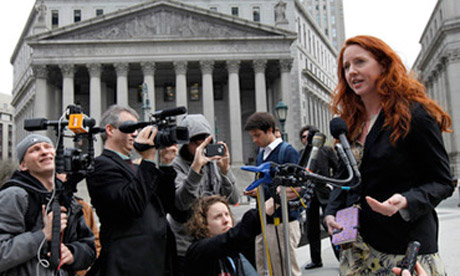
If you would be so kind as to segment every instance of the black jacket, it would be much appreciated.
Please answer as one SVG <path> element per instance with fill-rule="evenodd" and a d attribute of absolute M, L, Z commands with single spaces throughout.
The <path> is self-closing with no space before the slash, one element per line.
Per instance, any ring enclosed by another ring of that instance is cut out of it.
<path fill-rule="evenodd" d="M 124 276 L 129 275 L 142 276 L 171 275 L 175 253 L 175 246 L 174 237 L 168 226 L 165 214 L 174 202 L 174 183 L 175 173 L 172 167 L 157 169 L 153 162 L 143 161 L 138 167 L 136 172 L 115 152 L 108 150 L 104 150 L 101 156 L 96 159 L 94 172 L 87 179 L 88 188 L 92 203 L 101 222 L 100 237 L 102 248 L 100 256 L 93 267 L 91 272 L 97 275 Z"/>
<path fill-rule="evenodd" d="M 260 221 L 258 215 L 257 210 L 253 209 L 245 213 L 240 223 L 225 233 L 217 236 L 196 241 L 188 248 L 186 255 L 186 276 L 210 276 L 226 275 L 242 275 L 239 256 L 239 253 L 248 248 L 253 241 L 254 237 L 261 233 Z M 232 258 L 235 268 L 229 263 L 227 257 Z"/>
<path fill-rule="evenodd" d="M 444 147 L 440 128 L 435 119 L 427 113 L 420 104 L 414 104 L 411 109 L 412 117 L 409 134 L 397 142 L 394 148 L 390 143 L 391 129 L 383 128 L 384 120 L 384 112 L 380 113 L 365 142 L 363 158 L 360 168 L 363 183 L 356 189 L 348 192 L 336 188 L 331 194 L 325 215 L 334 215 L 340 209 L 359 202 L 362 208 L 360 215 L 360 232 L 364 240 L 376 249 L 382 252 L 392 254 L 404 254 L 407 244 L 414 239 L 421 243 L 420 254 L 434 253 L 438 251 L 437 241 L 438 233 L 438 219 L 434 208 L 444 199 L 450 196 L 454 191 L 447 152 Z M 365 200 L 365 196 L 370 196 L 382 202 L 388 199 L 395 193 L 399 193 L 406 197 L 408 204 L 407 210 L 410 216 L 410 221 L 405 221 L 398 212 L 390 217 L 384 216 L 371 210 Z M 345 174 L 340 178 L 346 178 Z"/>

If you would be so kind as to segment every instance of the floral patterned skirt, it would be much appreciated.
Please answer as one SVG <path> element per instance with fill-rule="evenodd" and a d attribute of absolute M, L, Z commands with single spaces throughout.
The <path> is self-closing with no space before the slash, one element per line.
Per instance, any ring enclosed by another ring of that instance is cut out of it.
<path fill-rule="evenodd" d="M 359 275 L 366 276 L 392 276 L 396 275 L 392 272 L 392 268 L 398 265 L 405 255 L 400 255 L 388 254 L 380 252 L 363 242 L 362 237 L 358 235 L 358 240 L 351 244 L 343 245 L 340 254 L 340 276 L 355 276 Z M 417 260 L 427 273 L 428 276 L 445 276 L 446 274 L 440 257 L 438 253 L 431 254 L 419 255 Z"/>

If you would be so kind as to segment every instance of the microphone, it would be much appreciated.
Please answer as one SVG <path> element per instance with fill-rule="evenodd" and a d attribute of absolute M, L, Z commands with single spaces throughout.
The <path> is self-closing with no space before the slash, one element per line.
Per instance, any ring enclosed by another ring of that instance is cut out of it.
<path fill-rule="evenodd" d="M 145 127 L 153 123 L 151 122 L 142 122 L 124 121 L 118 128 L 119 130 L 124 133 L 132 133 L 136 131 L 137 129 Z"/>
<path fill-rule="evenodd" d="M 318 132 L 313 136 L 312 143 L 312 148 L 309 159 L 306 166 L 307 170 L 311 171 L 312 173 L 316 168 L 316 163 L 319 153 L 325 142 L 326 136 L 322 133 Z"/>
<path fill-rule="evenodd" d="M 312 141 L 314 136 L 318 130 L 316 129 L 312 129 L 308 131 L 307 142 L 304 148 L 304 150 L 299 160 L 298 165 L 303 168 L 306 167 L 307 162 L 309 157 L 312 150 Z"/>
<path fill-rule="evenodd" d="M 46 130 L 48 126 L 55 126 L 53 127 L 60 125 L 60 126 L 64 126 L 68 124 L 68 120 L 60 120 L 62 121 L 54 120 L 48 120 L 45 118 L 33 118 L 29 119 L 25 119 L 24 122 L 24 129 L 28 131 L 31 131 Z"/>
<path fill-rule="evenodd" d="M 156 111 L 153 115 L 154 117 L 161 118 L 170 117 L 180 115 L 186 113 L 187 111 L 186 107 L 182 106 L 178 107 L 172 108 Z"/>
<path fill-rule="evenodd" d="M 360 174 L 356 159 L 355 158 L 351 150 L 351 148 L 346 136 L 348 132 L 348 127 L 344 120 L 338 117 L 334 117 L 330 122 L 330 131 L 333 137 L 336 139 L 340 140 L 340 144 L 341 143 L 355 174 L 356 177 L 361 178 L 361 174 Z"/>

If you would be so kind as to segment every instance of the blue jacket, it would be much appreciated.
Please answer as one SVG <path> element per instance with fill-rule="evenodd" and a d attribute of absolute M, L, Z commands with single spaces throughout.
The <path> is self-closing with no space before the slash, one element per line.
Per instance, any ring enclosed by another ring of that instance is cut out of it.
<path fill-rule="evenodd" d="M 257 166 L 263 163 L 268 162 L 273 162 L 279 164 L 283 164 L 290 163 L 297 164 L 299 159 L 299 155 L 297 151 L 289 144 L 284 141 L 278 145 L 270 154 L 265 160 L 262 160 L 263 156 L 263 151 L 259 152 L 256 161 Z M 289 211 L 289 221 L 293 221 L 299 217 L 301 210 Z M 273 223 L 273 217 L 277 217 L 281 218 L 281 209 L 279 208 L 272 217 L 267 217 L 267 223 Z M 268 185 L 264 183 L 265 196 L 265 200 L 271 197 L 268 189 Z M 281 149 L 284 147 L 284 153 Z M 284 143 L 286 146 L 283 146 Z"/>

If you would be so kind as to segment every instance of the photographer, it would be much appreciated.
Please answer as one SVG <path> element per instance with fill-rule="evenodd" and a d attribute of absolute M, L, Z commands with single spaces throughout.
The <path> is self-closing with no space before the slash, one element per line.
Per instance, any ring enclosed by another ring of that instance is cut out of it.
<path fill-rule="evenodd" d="M 20 160 L 19 170 L 15 171 L 11 179 L 3 185 L 0 196 L 0 275 L 57 275 L 74 275 L 75 271 L 85 269 L 91 265 L 96 256 L 96 252 L 93 235 L 85 222 L 81 206 L 74 200 L 70 201 L 70 206 L 65 207 L 61 206 L 61 225 L 60 264 L 56 271 L 49 264 L 49 243 L 52 237 L 52 228 L 53 212 L 46 214 L 45 204 L 48 208 L 52 201 L 58 200 L 64 185 L 60 180 L 55 177 L 55 149 L 52 142 L 49 138 L 35 134 L 30 134 L 16 146 L 18 160 Z"/>
<path fill-rule="evenodd" d="M 208 157 L 204 154 L 205 147 L 212 142 L 211 128 L 205 117 L 199 113 L 185 116 L 179 125 L 188 129 L 190 140 L 188 144 L 182 145 L 176 158 L 174 159 L 173 166 L 177 174 L 175 181 L 176 191 L 175 204 L 179 211 L 171 214 L 168 218 L 172 229 L 175 234 L 180 268 L 182 268 L 185 254 L 192 241 L 192 237 L 188 235 L 184 224 L 189 218 L 192 212 L 192 205 L 199 197 L 213 195 L 221 195 L 225 197 L 230 204 L 236 204 L 239 199 L 239 195 L 235 182 L 235 178 L 230 169 L 230 157 L 228 149 L 225 143 L 219 142 L 225 149 L 224 155 Z"/>
<path fill-rule="evenodd" d="M 170 165 L 177 149 L 173 147 L 167 148 L 160 156 L 160 169 L 154 164 L 156 148 L 152 147 L 138 153 L 143 157 L 140 165 L 136 167 L 132 164 L 129 156 L 135 142 L 141 145 L 148 145 L 153 146 L 157 129 L 152 126 L 145 127 L 140 132 L 124 133 L 119 130 L 121 124 L 128 121 L 137 122 L 139 116 L 132 108 L 113 105 L 102 115 L 101 124 L 105 126 L 105 133 L 101 133 L 104 143 L 104 152 L 96 159 L 94 172 L 88 176 L 87 181 L 91 201 L 101 222 L 100 237 L 102 248 L 98 259 L 88 275 L 108 275 L 112 276 L 123 275 L 147 276 L 166 275 L 174 275 L 175 248 L 174 237 L 168 226 L 165 214 L 169 210 L 174 199 L 174 179 L 176 174 Z"/>

